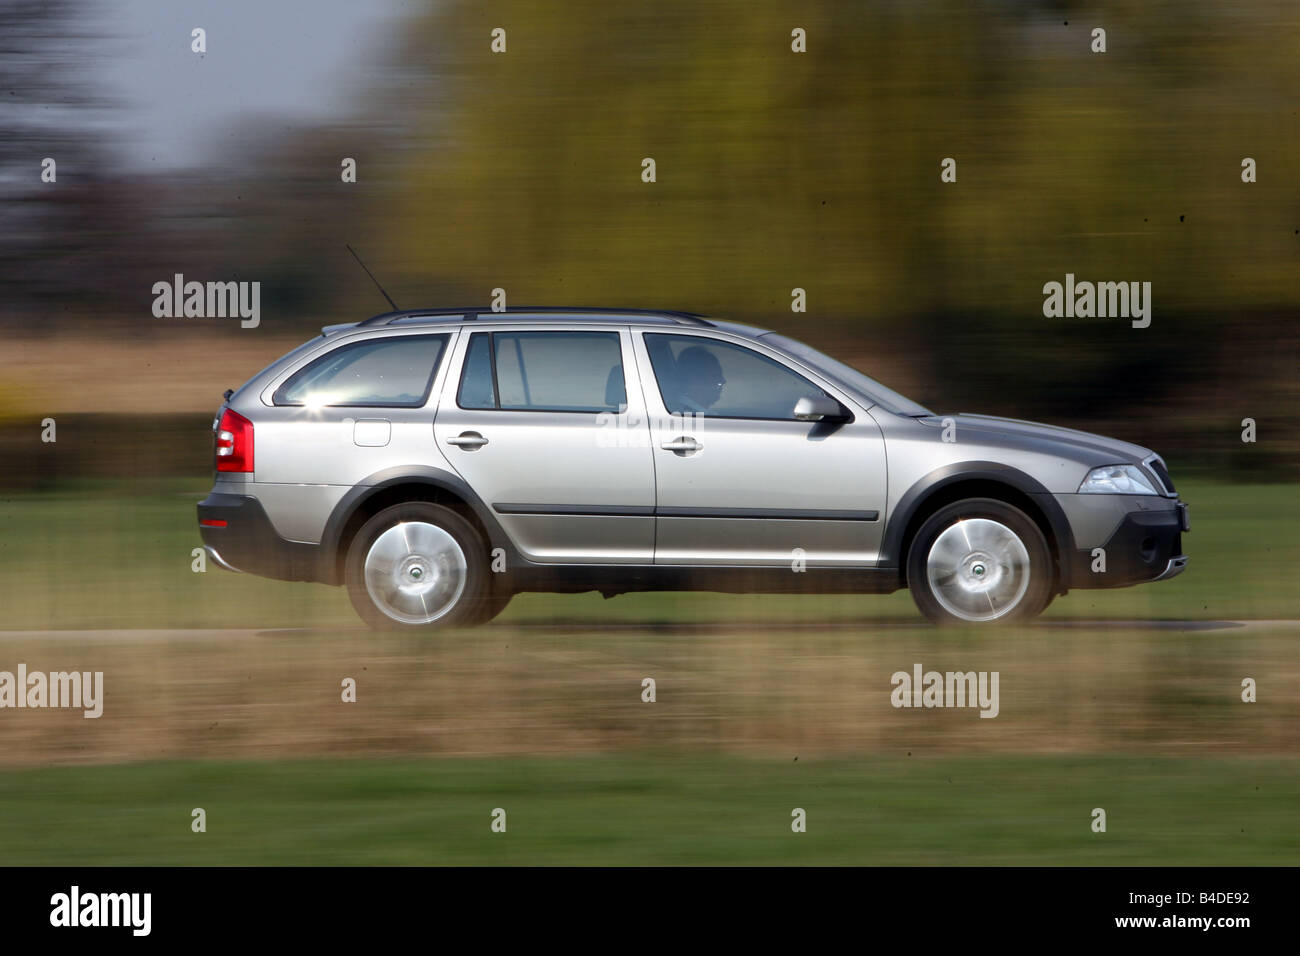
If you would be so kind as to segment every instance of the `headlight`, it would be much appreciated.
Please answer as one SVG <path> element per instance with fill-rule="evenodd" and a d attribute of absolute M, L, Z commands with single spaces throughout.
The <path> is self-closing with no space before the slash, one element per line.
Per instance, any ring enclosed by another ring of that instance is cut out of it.
<path fill-rule="evenodd" d="M 1136 465 L 1108 465 L 1091 470 L 1080 485 L 1077 492 L 1085 493 L 1143 495 L 1157 495 L 1158 493 L 1149 480 Z"/>

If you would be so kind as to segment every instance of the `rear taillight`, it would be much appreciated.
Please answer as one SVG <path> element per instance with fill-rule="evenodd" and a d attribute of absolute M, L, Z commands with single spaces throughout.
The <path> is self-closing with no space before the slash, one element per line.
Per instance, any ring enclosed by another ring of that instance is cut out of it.
<path fill-rule="evenodd" d="M 215 467 L 218 472 L 254 472 L 254 427 L 251 421 L 227 408 L 221 416 L 215 430 Z"/>

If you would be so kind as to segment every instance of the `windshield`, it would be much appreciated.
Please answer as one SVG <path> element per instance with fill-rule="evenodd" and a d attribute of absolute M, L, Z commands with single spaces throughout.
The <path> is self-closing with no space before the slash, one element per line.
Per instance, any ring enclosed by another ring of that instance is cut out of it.
<path fill-rule="evenodd" d="M 805 344 L 777 333 L 764 333 L 759 339 L 776 347 L 803 361 L 824 374 L 828 379 L 846 389 L 857 393 L 897 415 L 908 416 L 927 416 L 933 414 L 930 410 L 885 386 L 848 365 L 822 353 Z"/>

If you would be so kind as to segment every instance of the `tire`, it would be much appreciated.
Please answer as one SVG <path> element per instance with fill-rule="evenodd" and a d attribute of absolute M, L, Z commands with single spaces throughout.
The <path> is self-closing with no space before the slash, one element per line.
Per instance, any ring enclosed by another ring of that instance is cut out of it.
<path fill-rule="evenodd" d="M 485 599 L 480 602 L 478 610 L 471 620 L 466 621 L 466 626 L 478 626 L 487 624 L 501 614 L 510 602 L 513 596 L 512 592 L 493 589 Z"/>
<path fill-rule="evenodd" d="M 345 580 L 350 599 L 362 620 L 375 629 L 450 628 L 475 624 L 489 598 L 488 566 L 484 546 L 475 528 L 458 513 L 442 505 L 426 502 L 404 502 L 387 508 L 369 519 L 352 540 L 345 563 Z"/>
<path fill-rule="evenodd" d="M 1048 544 L 1037 524 L 1020 509 L 995 499 L 976 498 L 959 501 L 941 508 L 921 525 L 909 548 L 906 564 L 908 585 L 918 609 L 933 623 L 948 626 L 984 626 L 1032 620 L 1045 609 L 1053 594 L 1053 565 Z"/>

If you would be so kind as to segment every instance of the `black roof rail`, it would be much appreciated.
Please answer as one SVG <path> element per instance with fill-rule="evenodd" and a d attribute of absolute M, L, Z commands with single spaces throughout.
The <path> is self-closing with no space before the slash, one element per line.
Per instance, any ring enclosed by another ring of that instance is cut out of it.
<path fill-rule="evenodd" d="M 710 327 L 714 324 L 698 314 L 683 311 L 625 308 L 543 307 L 531 307 L 517 306 L 498 312 L 476 308 L 420 309 L 394 311 L 373 316 L 357 323 L 357 327 L 385 326 L 404 318 L 451 316 L 460 315 L 464 321 L 474 321 L 480 316 L 507 316 L 514 314 L 630 315 L 666 318 L 679 324 Z"/>

